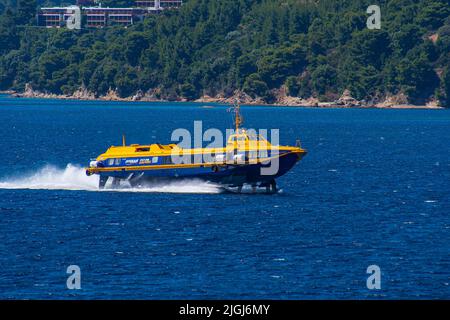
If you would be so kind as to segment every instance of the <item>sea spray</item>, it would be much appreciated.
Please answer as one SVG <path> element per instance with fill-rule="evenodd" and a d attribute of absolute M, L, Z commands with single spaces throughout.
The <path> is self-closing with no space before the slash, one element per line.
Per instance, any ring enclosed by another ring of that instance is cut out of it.
<path fill-rule="evenodd" d="M 30 173 L 19 176 L 4 178 L 0 178 L 0 189 L 13 189 L 58 190 L 91 191 L 99 191 L 98 186 L 98 176 L 86 176 L 84 168 L 78 165 L 69 164 L 63 169 L 49 165 Z M 131 188 L 126 183 L 117 189 L 106 189 L 100 191 L 110 192 L 136 192 L 159 193 L 219 193 L 223 190 L 217 185 L 203 181 L 202 180 L 187 180 L 161 183 L 157 183 L 143 187 L 137 188 Z"/>
<path fill-rule="evenodd" d="M 36 189 L 59 190 L 83 190 L 94 191 L 98 189 L 98 177 L 95 176 L 87 177 L 83 167 L 71 164 L 69 164 L 63 169 L 51 165 L 47 165 L 37 171 L 13 177 L 5 178 L 0 178 L 0 189 Z"/>
<path fill-rule="evenodd" d="M 152 185 L 148 185 L 144 187 L 134 188 L 129 188 L 123 187 L 119 189 L 109 190 L 104 190 L 107 191 L 130 192 L 164 193 L 182 193 L 205 194 L 215 194 L 223 192 L 223 188 L 218 185 L 204 181 L 196 179 L 190 180 L 184 180 L 169 182 L 163 182 L 153 183 Z"/>

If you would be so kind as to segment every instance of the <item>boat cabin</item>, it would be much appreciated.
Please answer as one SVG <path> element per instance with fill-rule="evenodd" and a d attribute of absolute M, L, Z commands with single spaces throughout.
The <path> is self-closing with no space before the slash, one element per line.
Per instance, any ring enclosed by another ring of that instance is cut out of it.
<path fill-rule="evenodd" d="M 244 129 L 240 129 L 236 134 L 231 134 L 227 142 L 227 148 L 240 149 L 266 149 L 271 147 L 270 142 L 262 136 L 257 134 L 253 132 L 250 132 Z"/>

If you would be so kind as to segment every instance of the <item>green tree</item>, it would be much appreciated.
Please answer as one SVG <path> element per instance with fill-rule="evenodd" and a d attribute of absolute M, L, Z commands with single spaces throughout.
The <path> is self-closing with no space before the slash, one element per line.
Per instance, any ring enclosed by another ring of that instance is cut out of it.
<path fill-rule="evenodd" d="M 271 88 L 280 86 L 288 76 L 300 74 L 306 64 L 305 57 L 305 53 L 300 46 L 295 45 L 291 47 L 283 47 L 278 49 L 270 50 L 257 62 L 258 69 L 258 73 L 267 84 Z"/>
<path fill-rule="evenodd" d="M 427 98 L 434 92 L 439 83 L 437 75 L 432 66 L 424 54 L 413 52 L 400 61 L 397 68 L 397 80 L 403 92 L 407 94 L 411 98 L 411 102 L 415 102 L 415 100 Z"/>
<path fill-rule="evenodd" d="M 435 29 L 439 27 L 443 24 L 445 20 L 450 14 L 450 3 L 446 0 L 427 0 L 423 5 L 419 7 L 419 11 L 417 15 L 417 20 L 420 26 L 431 29 Z"/>
<path fill-rule="evenodd" d="M 37 11 L 37 1 L 35 0 L 17 0 L 17 2 L 16 23 L 19 25 L 23 25 L 35 23 L 35 18 Z"/>
<path fill-rule="evenodd" d="M 286 79 L 285 84 L 287 90 L 287 94 L 294 97 L 298 96 L 300 89 L 298 78 L 294 76 L 291 76 Z"/>
<path fill-rule="evenodd" d="M 129 63 L 134 66 L 137 65 L 143 51 L 148 48 L 148 41 L 144 33 L 140 32 L 130 32 L 125 37 L 125 55 Z"/>
<path fill-rule="evenodd" d="M 312 87 L 316 94 L 320 96 L 324 95 L 328 91 L 335 91 L 336 79 L 336 70 L 330 66 L 326 65 L 321 65 L 315 69 L 311 74 L 311 83 Z"/>
<path fill-rule="evenodd" d="M 258 74 L 253 74 L 246 78 L 243 88 L 243 91 L 250 95 L 252 98 L 260 97 L 264 99 L 268 99 L 269 97 L 269 89 L 267 85 L 264 81 L 263 82 Z"/>
<path fill-rule="evenodd" d="M 440 98 L 443 105 L 444 106 L 450 108 L 450 65 L 449 65 L 444 69 L 443 73 L 442 78 L 441 88 L 442 87 L 443 94 Z"/>
<path fill-rule="evenodd" d="M 180 95 L 185 98 L 190 100 L 194 100 L 198 98 L 199 96 L 198 92 L 197 92 L 195 87 L 191 84 L 189 83 L 185 83 L 180 86 Z"/>
<path fill-rule="evenodd" d="M 8 8 L 0 17 L 0 54 L 7 52 L 11 50 L 19 48 L 19 40 L 12 10 Z"/>

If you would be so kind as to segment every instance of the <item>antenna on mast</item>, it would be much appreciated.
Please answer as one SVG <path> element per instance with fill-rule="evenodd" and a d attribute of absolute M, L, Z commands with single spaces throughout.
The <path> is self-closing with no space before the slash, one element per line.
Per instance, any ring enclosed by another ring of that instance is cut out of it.
<path fill-rule="evenodd" d="M 239 128 L 243 123 L 243 118 L 241 114 L 240 113 L 240 107 L 239 103 L 237 99 L 235 99 L 234 105 L 226 110 L 229 112 L 234 112 L 234 119 L 235 133 L 239 133 Z"/>
<path fill-rule="evenodd" d="M 122 136 L 122 145 L 125 146 L 126 146 L 126 138 L 124 133 Z"/>
<path fill-rule="evenodd" d="M 243 122 L 243 118 L 240 113 L 240 106 L 237 100 L 235 100 L 234 108 L 235 116 L 235 127 L 236 133 L 239 133 L 239 127 Z"/>

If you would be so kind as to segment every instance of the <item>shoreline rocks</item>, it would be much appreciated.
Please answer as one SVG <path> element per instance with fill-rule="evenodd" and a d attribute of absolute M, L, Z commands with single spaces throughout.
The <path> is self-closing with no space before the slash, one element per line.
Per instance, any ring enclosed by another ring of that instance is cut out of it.
<path fill-rule="evenodd" d="M 388 96 L 382 102 L 374 103 L 369 103 L 353 98 L 349 90 L 345 90 L 338 100 L 331 102 L 322 102 L 313 96 L 307 99 L 289 96 L 286 89 L 283 87 L 272 91 L 274 98 L 274 103 L 267 103 L 261 98 L 257 97 L 253 98 L 244 92 L 237 90 L 230 96 L 226 97 L 222 93 L 214 96 L 205 95 L 193 101 L 199 103 L 217 103 L 232 104 L 236 102 L 245 105 L 259 105 L 278 106 L 301 107 L 332 108 L 369 108 L 416 109 L 442 109 L 436 99 L 431 100 L 424 105 L 413 105 L 409 103 L 407 98 L 404 94 L 400 94 Z M 70 95 L 58 94 L 38 91 L 33 89 L 30 84 L 26 84 L 24 92 L 18 93 L 11 90 L 4 91 L 0 91 L 0 93 L 8 94 L 14 97 L 53 99 L 104 101 L 139 102 L 166 102 L 170 100 L 160 98 L 162 97 L 159 89 L 152 89 L 146 92 L 139 90 L 132 96 L 124 98 L 120 97 L 117 91 L 110 88 L 106 94 L 102 96 L 98 96 L 83 86 Z M 179 97 L 175 97 L 169 101 L 184 102 L 189 100 Z"/>

